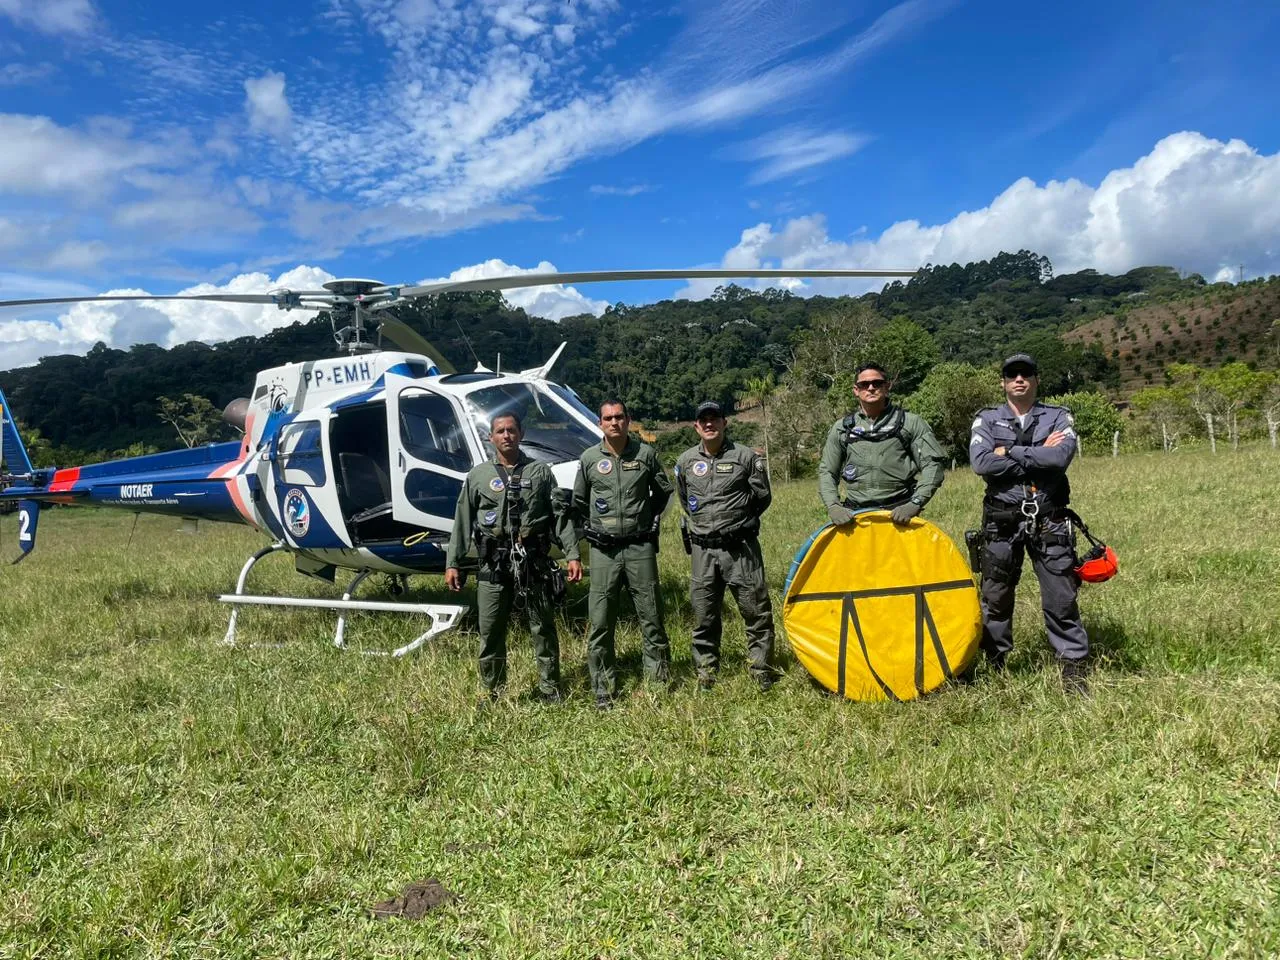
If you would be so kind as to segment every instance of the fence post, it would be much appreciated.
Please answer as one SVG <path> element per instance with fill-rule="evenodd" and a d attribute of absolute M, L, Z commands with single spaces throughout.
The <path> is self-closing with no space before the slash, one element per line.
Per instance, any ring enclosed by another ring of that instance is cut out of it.
<path fill-rule="evenodd" d="M 1120 431 L 1116 430 L 1113 435 L 1112 448 L 1113 459 L 1118 456 L 1118 451 L 1120 435 Z"/>

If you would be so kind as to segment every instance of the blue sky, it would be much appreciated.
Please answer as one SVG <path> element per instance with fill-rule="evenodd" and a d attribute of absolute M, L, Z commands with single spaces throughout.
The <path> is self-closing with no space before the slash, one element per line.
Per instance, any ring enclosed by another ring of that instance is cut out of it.
<path fill-rule="evenodd" d="M 1049 255 L 1059 270 L 1166 263 L 1216 276 L 1243 262 L 1249 274 L 1280 272 L 1280 4 L 1078 3 L 1069 6 L 947 0 L 839 4 L 804 0 L 693 0 L 668 4 L 502 0 L 309 0 L 167 4 L 137 0 L 0 0 L 0 298 L 133 289 L 169 293 L 194 287 L 245 290 L 353 274 L 397 282 L 540 268 L 579 269 L 697 266 L 909 267 L 1028 247 Z M 213 339 L 261 331 L 290 318 L 272 312 L 205 306 L 9 311 L 0 316 L 0 369 L 105 341 Z M 601 309 L 606 302 L 707 295 L 714 283 L 535 289 L 508 298 L 546 316 Z M 798 292 L 866 289 L 866 285 L 795 285 Z"/>

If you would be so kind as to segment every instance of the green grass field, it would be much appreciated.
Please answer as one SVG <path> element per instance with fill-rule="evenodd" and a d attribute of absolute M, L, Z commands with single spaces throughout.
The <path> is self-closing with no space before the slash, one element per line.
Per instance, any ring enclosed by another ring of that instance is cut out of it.
<path fill-rule="evenodd" d="M 472 634 L 446 633 L 415 658 L 399 662 L 332 651 L 330 614 L 245 611 L 238 649 L 219 645 L 228 612 L 211 598 L 229 589 L 243 559 L 265 541 L 243 528 L 204 526 L 193 536 L 164 519 L 131 515 L 57 510 L 42 519 L 40 550 L 20 566 L 0 569 L 0 956 L 581 957 L 1273 957 L 1280 953 L 1280 628 L 1280 504 L 1273 491 L 1279 456 L 1253 448 L 1241 453 L 1084 459 L 1071 469 L 1078 509 L 1121 553 L 1121 577 L 1084 590 L 1081 603 L 1100 658 L 1091 699 L 1064 698 L 1045 643 L 1030 569 L 1019 597 L 1018 647 L 1009 675 L 907 704 L 858 705 L 821 695 L 794 661 L 774 694 L 762 698 L 745 674 L 741 620 L 729 615 L 725 681 L 707 696 L 691 683 L 686 559 L 669 522 L 661 559 L 679 689 L 658 699 L 637 691 L 639 633 L 630 623 L 619 635 L 628 695 L 611 715 L 592 710 L 584 669 L 585 589 L 575 589 L 560 636 L 571 700 L 558 709 L 529 702 L 533 673 L 524 635 L 514 635 L 511 694 L 493 708 L 478 707 Z M 765 521 L 766 556 L 776 596 L 794 551 L 823 518 L 811 482 L 783 487 Z M 419 921 L 371 919 L 368 907 L 427 877 L 442 881 L 459 899 Z M 966 470 L 951 475 L 927 515 L 956 537 L 976 520 L 981 486 Z M 413 635 L 405 618 L 354 619 L 350 639 L 389 647 Z M 318 592 L 280 557 L 260 564 L 253 589 Z M 15 551 L 15 517 L 0 518 L 6 550 Z M 444 598 L 437 578 L 422 578 L 423 595 Z"/>

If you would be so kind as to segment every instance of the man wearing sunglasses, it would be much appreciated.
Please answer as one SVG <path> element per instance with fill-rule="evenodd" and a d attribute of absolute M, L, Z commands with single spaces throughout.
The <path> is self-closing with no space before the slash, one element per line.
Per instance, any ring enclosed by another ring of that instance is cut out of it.
<path fill-rule="evenodd" d="M 854 512 L 869 509 L 890 509 L 894 523 L 905 524 L 918 515 L 943 482 L 945 456 L 929 425 L 921 418 L 894 405 L 889 396 L 891 384 L 882 366 L 865 362 L 855 373 L 855 393 L 859 408 L 830 427 L 818 471 L 819 492 L 832 522 L 840 526 L 852 521 Z M 843 500 L 838 489 L 841 482 L 845 485 Z"/>
<path fill-rule="evenodd" d="M 623 588 L 629 590 L 642 630 L 645 680 L 655 687 L 669 683 L 670 651 L 664 624 L 657 566 L 659 524 L 673 488 L 653 448 L 629 434 L 630 419 L 626 404 L 614 398 L 603 403 L 598 414 L 604 441 L 582 452 L 573 498 L 576 517 L 590 546 L 590 631 L 588 639 L 588 666 L 597 709 L 609 710 L 618 692 L 616 665 L 615 629 Z"/>
<path fill-rule="evenodd" d="M 1080 580 L 1075 573 L 1074 531 L 1063 513 L 1070 501 L 1070 488 L 1066 472 L 1077 448 L 1073 417 L 1067 408 L 1037 402 L 1038 370 L 1033 357 L 1016 353 L 1002 364 L 1002 384 L 1007 402 L 979 412 L 972 425 L 970 459 L 974 471 L 987 482 L 983 506 L 981 590 L 984 626 L 982 648 L 987 660 L 999 671 L 1012 648 L 1014 598 L 1025 554 L 1029 554 L 1040 586 L 1043 615 L 1049 639 L 1060 662 L 1064 684 L 1072 692 L 1084 692 L 1088 638 L 1080 617 L 1077 599 Z"/>

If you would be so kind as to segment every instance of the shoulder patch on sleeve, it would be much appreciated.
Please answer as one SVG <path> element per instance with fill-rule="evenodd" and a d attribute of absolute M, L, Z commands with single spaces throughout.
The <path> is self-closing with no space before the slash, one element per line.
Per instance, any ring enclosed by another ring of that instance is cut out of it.
<path fill-rule="evenodd" d="M 765 472 L 767 464 L 764 457 L 759 456 L 754 459 L 754 469 L 759 472 Z"/>

